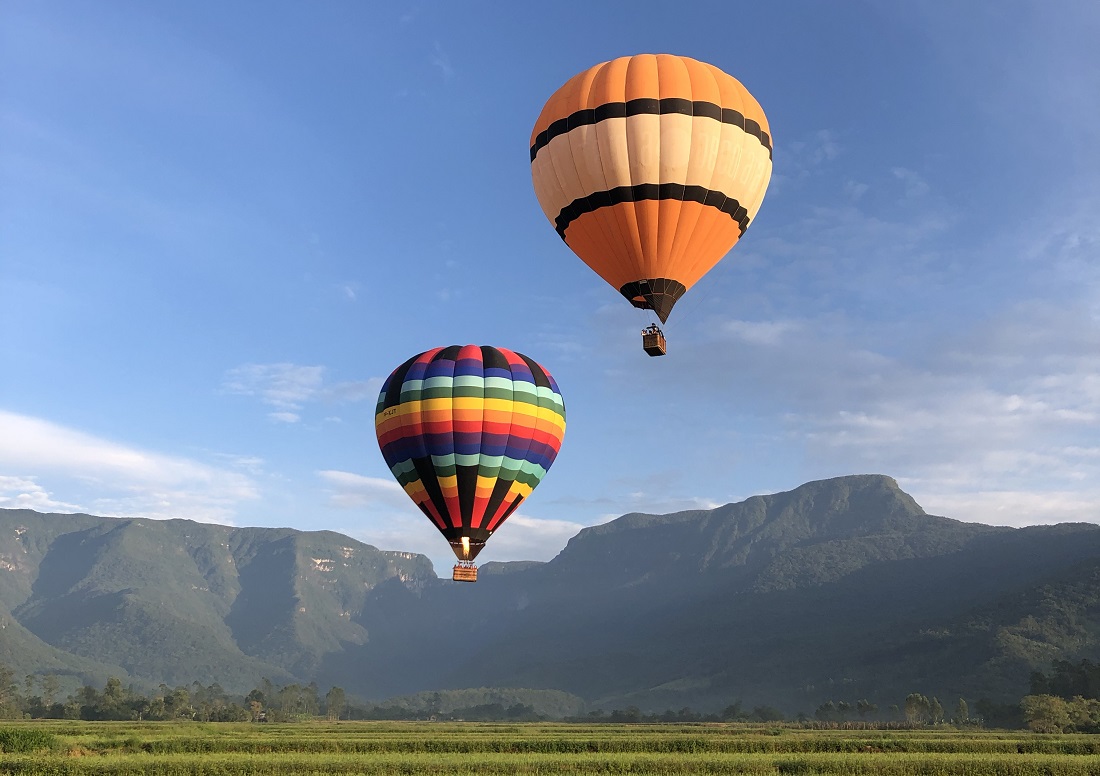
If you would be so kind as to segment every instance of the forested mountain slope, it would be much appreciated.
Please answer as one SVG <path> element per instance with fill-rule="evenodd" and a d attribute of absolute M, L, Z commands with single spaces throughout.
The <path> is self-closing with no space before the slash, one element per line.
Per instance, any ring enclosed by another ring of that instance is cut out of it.
<path fill-rule="evenodd" d="M 525 687 L 564 690 L 602 707 L 719 708 L 735 700 L 776 705 L 790 713 L 813 709 L 820 701 L 865 698 L 888 705 L 915 691 L 949 697 L 1015 699 L 1025 692 L 1030 669 L 1048 667 L 1051 659 L 1100 658 L 1100 526 L 1079 524 L 1010 529 L 929 516 L 887 476 L 861 475 L 809 483 L 794 490 L 715 508 L 660 516 L 633 514 L 582 531 L 549 563 L 487 563 L 475 585 L 439 580 L 423 555 L 383 551 L 335 533 L 217 526 L 178 520 L 117 519 L 0 509 L 0 657 L 21 672 L 67 672 L 94 680 L 109 672 L 143 684 L 209 682 L 244 691 L 264 676 L 278 682 L 337 684 L 366 699 L 465 687 Z"/>

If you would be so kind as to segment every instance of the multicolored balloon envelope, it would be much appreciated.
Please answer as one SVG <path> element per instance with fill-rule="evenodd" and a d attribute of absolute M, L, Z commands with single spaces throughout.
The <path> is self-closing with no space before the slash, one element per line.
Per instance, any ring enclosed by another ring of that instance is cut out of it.
<path fill-rule="evenodd" d="M 573 77 L 551 96 L 534 126 L 530 141 L 533 186 L 543 211 L 560 236 L 579 257 L 636 307 L 653 310 L 664 323 L 676 302 L 735 245 L 757 213 L 771 177 L 772 140 L 762 108 L 740 82 L 716 67 L 683 56 L 643 54 L 601 63 Z"/>
<path fill-rule="evenodd" d="M 407 360 L 387 378 L 379 396 L 375 418 L 378 441 L 385 461 L 403 489 L 445 537 L 461 562 L 472 561 L 492 535 L 541 481 L 555 459 L 561 445 L 566 423 L 563 399 L 554 378 L 536 362 L 518 352 L 486 346 L 455 346 L 431 349 Z"/>

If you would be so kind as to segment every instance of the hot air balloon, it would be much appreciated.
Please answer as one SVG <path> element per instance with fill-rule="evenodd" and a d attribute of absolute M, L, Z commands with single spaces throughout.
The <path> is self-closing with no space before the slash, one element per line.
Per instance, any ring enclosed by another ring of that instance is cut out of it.
<path fill-rule="evenodd" d="M 653 310 L 664 324 L 676 302 L 738 242 L 758 211 L 771 175 L 772 142 L 768 122 L 759 104 L 739 81 L 713 66 L 693 59 L 665 54 L 643 54 L 606 61 L 574 76 L 550 97 L 532 130 L 530 152 L 534 189 L 545 214 L 569 248 L 636 307 Z M 642 342 L 651 356 L 665 354 L 664 336 L 655 323 Z"/>
<path fill-rule="evenodd" d="M 390 374 L 380 391 L 376 411 L 376 433 L 384 460 L 406 493 L 449 542 L 458 559 L 452 578 L 457 581 L 477 581 L 474 560 L 490 537 L 536 487 L 558 455 L 565 429 L 565 408 L 559 388 L 550 373 L 529 357 L 506 349 L 473 345 L 434 348 L 408 359 Z"/>

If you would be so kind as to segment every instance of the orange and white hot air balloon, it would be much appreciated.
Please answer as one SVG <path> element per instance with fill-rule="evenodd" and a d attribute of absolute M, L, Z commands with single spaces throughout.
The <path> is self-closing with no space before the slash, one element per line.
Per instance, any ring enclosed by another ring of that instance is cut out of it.
<path fill-rule="evenodd" d="M 636 307 L 653 310 L 664 323 L 677 300 L 728 253 L 756 216 L 772 173 L 772 140 L 768 122 L 759 104 L 739 81 L 716 67 L 690 58 L 664 54 L 641 54 L 601 63 L 573 77 L 550 97 L 532 131 L 530 151 L 534 189 L 544 212 L 569 248 Z"/>

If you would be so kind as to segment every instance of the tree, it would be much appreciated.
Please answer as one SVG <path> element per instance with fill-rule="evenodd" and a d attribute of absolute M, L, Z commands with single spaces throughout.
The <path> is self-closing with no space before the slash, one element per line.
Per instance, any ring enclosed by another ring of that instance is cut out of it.
<path fill-rule="evenodd" d="M 102 719 L 129 719 L 128 711 L 124 707 L 124 691 L 119 678 L 113 676 L 108 678 L 101 696 L 97 705 L 96 717 Z"/>
<path fill-rule="evenodd" d="M 932 724 L 939 724 L 943 722 L 944 714 L 944 710 L 939 700 L 934 696 L 930 701 L 928 716 Z"/>
<path fill-rule="evenodd" d="M 1077 696 L 1088 698 L 1100 698 L 1100 665 L 1085 659 L 1076 664 L 1069 661 L 1055 660 L 1052 664 L 1052 672 L 1049 678 L 1037 671 L 1031 674 L 1031 695 L 1055 695 L 1067 700 Z"/>
<path fill-rule="evenodd" d="M 190 693 L 186 687 L 179 687 L 169 693 L 165 700 L 166 713 L 171 718 L 185 718 L 190 719 L 194 717 L 194 713 L 191 704 Z"/>
<path fill-rule="evenodd" d="M 906 697 L 905 704 L 905 715 L 908 722 L 912 724 L 923 724 L 929 717 L 931 709 L 931 705 L 928 699 L 920 693 L 911 693 Z"/>
<path fill-rule="evenodd" d="M 727 706 L 722 712 L 720 712 L 721 721 L 738 721 L 744 718 L 744 713 L 741 707 L 741 702 L 739 700 Z"/>
<path fill-rule="evenodd" d="M 258 689 L 262 697 L 259 699 L 265 704 L 270 706 L 274 700 L 276 692 L 276 688 L 272 681 L 266 677 L 261 677 L 261 683 Z"/>
<path fill-rule="evenodd" d="M 302 690 L 300 706 L 300 713 L 309 716 L 317 716 L 320 712 L 320 703 L 319 690 L 315 680 Z"/>
<path fill-rule="evenodd" d="M 1071 727 L 1072 721 L 1067 702 L 1059 697 L 1051 695 L 1028 695 L 1022 699 L 1021 704 L 1028 726 L 1032 731 L 1040 733 L 1061 733 Z"/>
<path fill-rule="evenodd" d="M 956 703 L 954 713 L 954 719 L 957 724 L 964 725 L 969 722 L 969 710 L 966 702 L 961 696 Z"/>
<path fill-rule="evenodd" d="M 1075 696 L 1068 704 L 1068 710 L 1072 725 L 1070 732 L 1087 733 L 1093 733 L 1100 732 L 1100 700 L 1094 699 L 1088 699 L 1081 696 Z"/>
<path fill-rule="evenodd" d="M 18 718 L 22 716 L 22 710 L 17 688 L 14 679 L 14 672 L 5 666 L 0 666 L 0 717 L 7 718 Z"/>
<path fill-rule="evenodd" d="M 346 697 L 345 692 L 341 687 L 334 686 L 326 693 L 325 700 L 326 717 L 331 720 L 337 720 L 341 718 L 346 704 Z"/>
<path fill-rule="evenodd" d="M 830 700 L 822 704 L 816 709 L 814 714 L 815 718 L 821 721 L 834 721 L 837 717 L 837 706 Z"/>
<path fill-rule="evenodd" d="M 785 718 L 783 713 L 777 708 L 766 705 L 754 707 L 751 717 L 754 720 L 764 722 L 783 721 Z"/>
<path fill-rule="evenodd" d="M 865 698 L 863 699 L 859 699 L 856 704 L 856 710 L 862 720 L 869 715 L 874 715 L 878 710 L 877 705 L 870 702 Z"/>
<path fill-rule="evenodd" d="M 53 673 L 44 675 L 41 682 L 44 703 L 48 707 L 53 705 L 55 697 L 60 689 L 60 679 Z"/>

